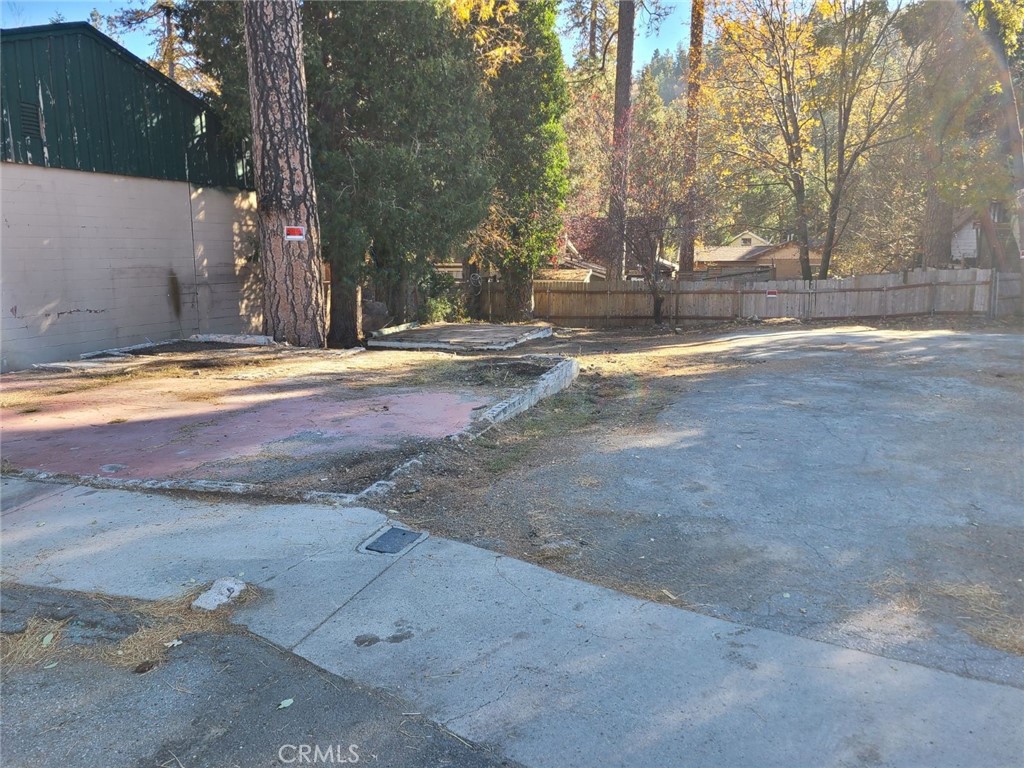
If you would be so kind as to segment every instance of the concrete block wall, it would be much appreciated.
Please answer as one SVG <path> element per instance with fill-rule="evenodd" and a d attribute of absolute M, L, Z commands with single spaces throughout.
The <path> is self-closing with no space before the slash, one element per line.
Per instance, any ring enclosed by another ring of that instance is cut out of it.
<path fill-rule="evenodd" d="M 84 352 L 188 336 L 194 333 L 258 333 L 262 325 L 257 279 L 245 258 L 252 250 L 255 210 L 254 193 L 195 188 L 185 183 L 1 163 L 0 176 L 0 371 L 19 370 L 35 363 L 74 359 Z"/>

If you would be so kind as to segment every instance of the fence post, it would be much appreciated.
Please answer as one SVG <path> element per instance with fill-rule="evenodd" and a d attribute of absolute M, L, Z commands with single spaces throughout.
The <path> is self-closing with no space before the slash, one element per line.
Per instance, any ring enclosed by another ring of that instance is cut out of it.
<path fill-rule="evenodd" d="M 989 311 L 989 317 L 993 319 L 998 316 L 999 286 L 999 272 L 993 268 L 990 273 L 990 283 L 989 300 L 990 304 Z M 1024 289 L 1024 283 L 1021 288 Z"/>
<path fill-rule="evenodd" d="M 882 287 L 882 318 L 883 322 L 887 317 L 888 307 L 887 288 L 884 284 Z"/>

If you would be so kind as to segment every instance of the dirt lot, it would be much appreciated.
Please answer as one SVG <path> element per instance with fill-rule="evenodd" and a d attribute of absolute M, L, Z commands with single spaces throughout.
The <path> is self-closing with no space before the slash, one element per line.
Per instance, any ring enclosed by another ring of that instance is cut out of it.
<path fill-rule="evenodd" d="M 581 360 L 582 373 L 577 385 L 470 444 L 434 451 L 421 471 L 407 478 L 386 502 L 405 522 L 640 596 L 748 624 L 805 636 L 986 679 L 1024 686 L 1024 489 L 1021 476 L 1024 379 L 1024 336 L 1009 324 L 949 324 L 927 322 L 837 328 L 791 323 L 736 327 L 728 334 L 566 331 L 530 348 L 572 354 Z"/>
<path fill-rule="evenodd" d="M 307 490 L 353 492 L 381 479 L 408 457 L 422 454 L 424 463 L 375 505 L 413 526 L 505 553 L 629 593 L 721 617 L 1024 688 L 1024 454 L 1024 337 L 1014 324 L 935 321 L 847 327 L 779 322 L 679 333 L 664 330 L 566 331 L 505 353 L 477 357 L 425 352 L 335 353 L 181 347 L 107 365 L 98 372 L 5 375 L 3 391 L 4 458 L 18 466 L 108 476 L 228 479 L 261 483 L 272 492 Z M 438 439 L 541 372 L 516 358 L 531 353 L 572 355 L 581 362 L 581 378 L 572 388 L 471 442 Z"/>

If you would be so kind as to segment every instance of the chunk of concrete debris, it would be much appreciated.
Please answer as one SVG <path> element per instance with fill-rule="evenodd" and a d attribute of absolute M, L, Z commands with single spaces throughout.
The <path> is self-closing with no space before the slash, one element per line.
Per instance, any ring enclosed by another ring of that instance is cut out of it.
<path fill-rule="evenodd" d="M 219 578 L 213 583 L 211 587 L 198 596 L 191 604 L 192 609 L 202 609 L 212 611 L 223 605 L 234 601 L 246 588 L 245 582 L 233 577 Z"/>

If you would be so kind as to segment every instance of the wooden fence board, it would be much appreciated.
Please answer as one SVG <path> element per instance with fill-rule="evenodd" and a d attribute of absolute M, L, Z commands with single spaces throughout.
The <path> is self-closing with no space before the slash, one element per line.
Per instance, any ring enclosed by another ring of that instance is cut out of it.
<path fill-rule="evenodd" d="M 991 269 L 918 270 L 808 282 L 800 280 L 746 282 L 736 279 L 672 282 L 661 284 L 663 319 L 673 323 L 695 320 L 727 320 L 741 317 L 823 319 L 879 318 L 934 314 L 991 314 L 1019 304 L 1020 274 L 996 275 Z M 536 281 L 534 285 L 534 317 L 565 325 L 608 327 L 652 320 L 653 298 L 646 282 L 608 282 Z M 489 283 L 481 293 L 480 301 L 483 317 L 500 320 L 504 309 L 504 296 L 501 284 Z"/>

